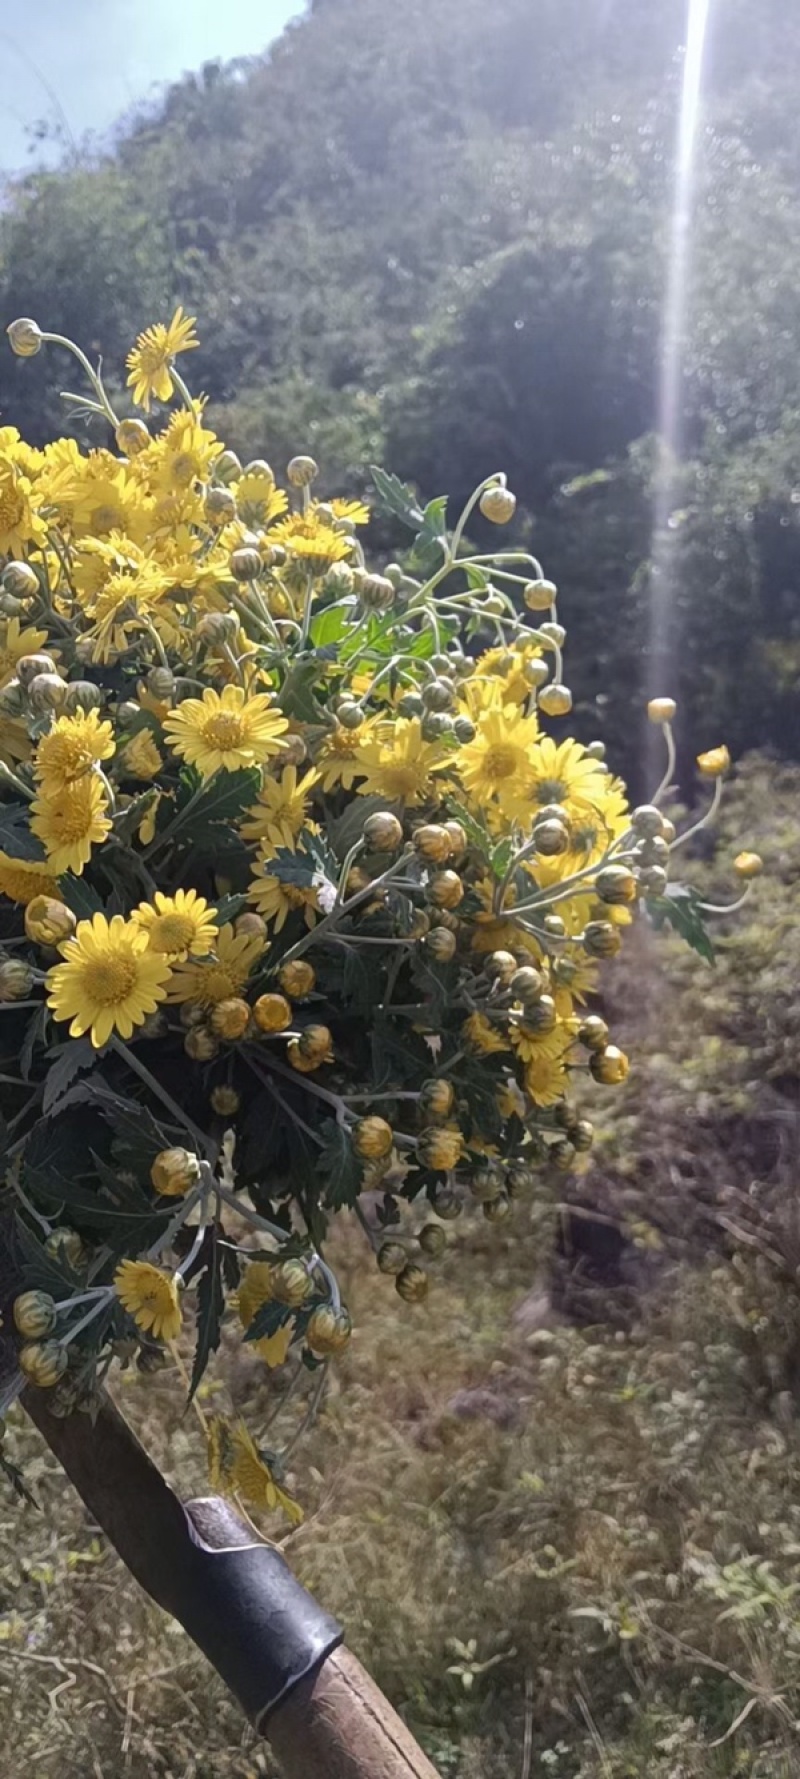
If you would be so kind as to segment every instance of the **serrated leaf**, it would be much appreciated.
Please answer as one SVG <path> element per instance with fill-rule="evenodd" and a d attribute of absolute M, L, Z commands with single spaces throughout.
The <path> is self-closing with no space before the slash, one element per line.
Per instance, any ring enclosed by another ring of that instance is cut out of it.
<path fill-rule="evenodd" d="M 471 590 L 486 591 L 490 588 L 490 578 L 480 566 L 464 564 L 464 571 L 468 586 Z"/>
<path fill-rule="evenodd" d="M 159 796 L 158 788 L 151 787 L 134 796 L 129 804 L 115 814 L 113 818 L 113 834 L 115 839 L 123 845 L 130 843 L 138 831 L 145 816 Z"/>
<path fill-rule="evenodd" d="M 256 1313 L 243 1335 L 244 1343 L 251 1343 L 256 1340 L 270 1339 L 292 1319 L 294 1311 L 288 1305 L 268 1300 Z"/>
<path fill-rule="evenodd" d="M 344 634 L 352 618 L 356 603 L 355 599 L 332 604 L 318 614 L 312 622 L 310 633 L 312 641 L 317 648 L 323 648 L 339 641 Z"/>
<path fill-rule="evenodd" d="M 33 1061 L 34 1050 L 37 1044 L 44 1042 L 49 1015 L 48 1007 L 44 1005 L 33 1012 L 27 1025 L 20 1053 L 20 1072 L 23 1080 L 28 1081 Z"/>
<path fill-rule="evenodd" d="M 57 1300 L 68 1293 L 69 1282 L 61 1268 L 47 1253 L 38 1238 L 23 1221 L 19 1215 L 15 1213 L 12 1240 L 14 1261 L 27 1288 L 45 1290 Z"/>
<path fill-rule="evenodd" d="M 447 798 L 447 805 L 448 809 L 452 815 L 463 827 L 471 844 L 486 858 L 490 858 L 493 843 L 491 837 L 469 811 L 455 799 Z"/>
<path fill-rule="evenodd" d="M 17 1496 L 29 1506 L 38 1509 L 40 1505 L 25 1483 L 22 1471 L 9 1459 L 0 1452 L 0 1470 Z"/>
<path fill-rule="evenodd" d="M 44 1084 L 42 1109 L 45 1116 L 50 1115 L 57 1107 L 64 1095 L 81 1072 L 92 1068 L 99 1054 L 87 1036 L 70 1040 L 49 1068 Z"/>
<path fill-rule="evenodd" d="M 98 893 L 86 879 L 67 872 L 58 879 L 60 897 L 78 920 L 90 918 L 97 912 L 104 912 L 104 904 Z"/>
<path fill-rule="evenodd" d="M 11 857 L 31 861 L 43 861 L 46 856 L 44 846 L 30 831 L 27 808 L 15 805 L 0 807 L 0 848 Z"/>
<path fill-rule="evenodd" d="M 413 567 L 426 574 L 432 572 L 441 565 L 442 556 L 446 546 L 446 531 L 445 520 L 447 504 L 447 496 L 433 498 L 424 509 L 423 523 L 412 547 L 411 562 Z"/>
<path fill-rule="evenodd" d="M 704 921 L 700 895 L 693 887 L 680 884 L 670 884 L 662 896 L 646 899 L 646 906 L 656 928 L 661 929 L 667 924 L 708 964 L 713 965 L 715 961 L 715 950 Z"/>
<path fill-rule="evenodd" d="M 335 1121 L 330 1121 L 325 1146 L 320 1150 L 317 1160 L 318 1171 L 326 1177 L 325 1201 L 332 1210 L 353 1206 L 363 1188 L 363 1167 L 355 1153 L 351 1139 L 346 1129 Z"/>
<path fill-rule="evenodd" d="M 313 689 L 320 676 L 320 662 L 314 654 L 295 658 L 280 690 L 278 697 L 280 708 L 285 715 L 295 720 L 313 724 L 325 721 L 325 713 L 315 696 Z"/>
<path fill-rule="evenodd" d="M 216 921 L 219 928 L 234 921 L 246 906 L 247 898 L 242 894 L 220 896 L 216 900 Z"/>
<path fill-rule="evenodd" d="M 197 1337 L 188 1400 L 191 1401 L 204 1374 L 210 1357 L 219 1347 L 221 1335 L 221 1321 L 225 1302 L 221 1276 L 221 1257 L 216 1226 L 211 1226 L 206 1231 L 200 1257 L 205 1263 L 197 1286 Z"/>
<path fill-rule="evenodd" d="M 256 766 L 230 772 L 222 770 L 216 773 L 174 817 L 173 836 L 194 842 L 208 837 L 218 824 L 234 822 L 255 799 L 261 782 L 261 772 Z"/>
<path fill-rule="evenodd" d="M 493 848 L 490 861 L 492 871 L 495 877 L 501 880 L 505 876 L 516 849 L 516 845 L 514 840 L 510 835 Z"/>
<path fill-rule="evenodd" d="M 425 515 L 419 504 L 413 491 L 408 485 L 401 482 L 397 476 L 377 466 L 371 466 L 371 475 L 378 498 L 378 505 L 416 531 L 424 522 Z"/>

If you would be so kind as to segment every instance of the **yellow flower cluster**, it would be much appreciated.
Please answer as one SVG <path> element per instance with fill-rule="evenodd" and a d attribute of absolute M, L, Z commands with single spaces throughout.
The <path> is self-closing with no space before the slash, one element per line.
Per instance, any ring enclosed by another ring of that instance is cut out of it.
<path fill-rule="evenodd" d="M 109 1300 L 129 1314 L 144 1368 L 181 1327 L 181 1290 L 214 1273 L 202 1298 L 199 1369 L 215 1344 L 228 1292 L 244 1337 L 267 1363 L 323 1367 L 348 1339 L 351 1324 L 318 1246 L 328 1218 L 367 1189 L 384 1194 L 386 1224 L 398 1226 L 378 1257 L 405 1302 L 421 1301 L 445 1232 L 433 1223 L 413 1233 L 419 1206 L 445 1223 L 473 1200 L 493 1222 L 538 1181 L 579 1165 L 592 1136 L 572 1097 L 584 1077 L 609 1085 L 624 1081 L 628 1061 L 585 1002 L 638 906 L 706 941 L 700 903 L 671 900 L 667 868 L 676 830 L 662 808 L 672 765 L 652 804 L 632 809 L 601 748 L 548 734 L 547 718 L 569 710 L 554 586 L 519 548 L 476 557 L 464 542 L 473 509 L 500 527 L 516 506 L 501 474 L 486 478 L 451 531 L 436 527 L 397 480 L 375 471 L 377 496 L 419 536 L 403 560 L 372 569 L 358 536 L 371 514 L 363 500 L 317 494 L 318 466 L 305 454 L 290 461 L 282 488 L 266 460 L 244 463 L 215 436 L 175 364 L 198 340 L 182 310 L 139 336 L 128 358 L 128 399 L 141 409 L 177 400 L 159 423 L 116 411 L 98 371 L 86 407 L 107 420 L 109 441 L 85 449 L 70 437 L 35 450 L 11 426 L 0 429 L 0 939 L 0 1033 L 7 1060 L 28 1044 L 30 1082 L 42 1085 L 49 1118 L 86 1118 L 81 1191 L 51 1254 L 66 1267 L 63 1338 L 47 1304 L 27 1321 L 50 1331 L 28 1351 L 28 1375 L 62 1389 L 110 1339 Z M 212 1432 L 212 1468 L 220 1486 L 295 1511 L 247 1431 L 220 1420 Z M 105 1251 L 95 1259 L 81 1322 L 70 1321 L 75 1255 L 89 1256 L 98 1223 L 81 1219 L 94 1157 L 102 1193 L 121 1175 L 120 1199 L 104 1200 Z M 272 1248 L 235 1280 L 236 1242 L 223 1271 L 219 1239 L 234 1208 Z M 40 1108 L 28 1084 L 15 1115 L 22 1179 Z M 29 357 L 50 338 L 26 318 L 9 329 L 13 349 Z M 729 755 L 721 746 L 699 759 L 717 804 Z M 27 1187 L 33 1203 L 54 1148 L 41 1143 Z M 649 709 L 671 743 L 672 700 L 659 699 Z M 760 861 L 741 854 L 737 875 L 754 878 Z M 65 1163 L 43 1197 L 61 1200 Z"/>

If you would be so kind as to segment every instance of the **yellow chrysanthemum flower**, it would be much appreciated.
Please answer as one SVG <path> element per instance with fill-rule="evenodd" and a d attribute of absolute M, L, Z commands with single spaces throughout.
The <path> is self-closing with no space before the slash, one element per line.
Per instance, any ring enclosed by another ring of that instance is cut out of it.
<path fill-rule="evenodd" d="M 87 457 L 65 465 L 60 474 L 52 478 L 49 491 L 51 500 L 62 523 L 67 524 L 76 538 L 103 539 L 117 532 L 141 545 L 148 530 L 152 503 L 130 469 L 105 449 L 91 451 Z"/>
<path fill-rule="evenodd" d="M 237 1293 L 237 1308 L 242 1325 L 245 1331 L 249 1328 L 257 1312 L 274 1297 L 273 1283 L 275 1274 L 274 1266 L 266 1262 L 254 1262 L 247 1266 Z M 269 1367 L 274 1368 L 284 1363 L 294 1336 L 294 1317 L 290 1319 L 273 1334 L 250 1343 L 251 1349 L 263 1359 Z"/>
<path fill-rule="evenodd" d="M 37 512 L 32 501 L 32 483 L 6 452 L 0 455 L 0 554 L 21 557 L 27 544 L 44 542 L 46 535 L 46 525 Z"/>
<path fill-rule="evenodd" d="M 132 777 L 145 782 L 151 781 L 159 772 L 163 765 L 162 756 L 149 729 L 143 728 L 130 738 L 119 755 L 118 762 L 124 777 Z"/>
<path fill-rule="evenodd" d="M 347 559 L 353 552 L 353 540 L 313 514 L 313 510 L 306 516 L 292 513 L 271 526 L 269 536 L 271 542 L 282 544 L 293 559 L 316 576 L 322 574 L 335 562 Z"/>
<path fill-rule="evenodd" d="M 345 790 L 351 790 L 356 779 L 365 773 L 361 758 L 364 745 L 374 737 L 378 721 L 376 717 L 365 719 L 356 729 L 347 729 L 338 724 L 333 729 L 326 733 L 315 761 L 319 774 L 321 790 L 328 792 L 339 786 Z"/>
<path fill-rule="evenodd" d="M 0 622 L 0 689 L 16 676 L 17 663 L 23 656 L 39 652 L 48 641 L 47 630 L 31 627 L 22 628 L 18 616 Z"/>
<path fill-rule="evenodd" d="M 272 848 L 262 848 L 256 862 L 256 875 L 248 891 L 248 898 L 266 922 L 273 923 L 275 932 L 281 931 L 287 919 L 292 913 L 303 910 L 306 927 L 312 928 L 321 910 L 316 890 L 312 887 L 285 882 L 270 871 L 270 862 L 274 855 Z"/>
<path fill-rule="evenodd" d="M 208 1454 L 210 1483 L 216 1491 L 229 1495 L 240 1495 L 252 1506 L 269 1511 L 280 1509 L 294 1526 L 300 1524 L 303 1518 L 302 1509 L 277 1483 L 267 1462 L 260 1454 L 243 1421 L 232 1423 L 225 1417 L 214 1416 L 209 1423 Z"/>
<path fill-rule="evenodd" d="M 489 1054 L 508 1050 L 509 1046 L 506 1040 L 498 1030 L 485 1015 L 479 1012 L 473 1012 L 462 1025 L 461 1030 L 463 1039 L 471 1049 L 483 1054 Z"/>
<path fill-rule="evenodd" d="M 184 316 L 183 309 L 179 305 L 168 325 L 158 323 L 141 332 L 127 357 L 128 384 L 132 389 L 134 403 L 149 412 L 151 398 L 164 403 L 172 397 L 174 385 L 170 370 L 175 358 L 179 353 L 196 348 L 200 344 L 194 335 L 195 317 Z"/>
<path fill-rule="evenodd" d="M 44 861 L 18 859 L 0 850 L 0 893 L 19 905 L 25 906 L 37 896 L 58 897 L 58 886 L 50 865 Z"/>
<path fill-rule="evenodd" d="M 539 1034 L 531 1034 L 524 1029 L 524 1024 L 512 1023 L 510 1030 L 511 1043 L 519 1059 L 526 1064 L 545 1058 L 564 1057 L 578 1033 L 579 1022 L 575 1017 L 560 1021 L 551 1032 Z"/>
<path fill-rule="evenodd" d="M 328 502 L 337 519 L 345 519 L 357 525 L 366 525 L 370 519 L 370 509 L 363 501 L 341 497 L 336 497 Z"/>
<path fill-rule="evenodd" d="M 41 792 L 31 804 L 31 830 L 44 844 L 50 869 L 56 876 L 68 871 L 81 875 L 90 856 L 92 847 L 103 843 L 112 826 L 107 814 L 107 798 L 100 779 L 92 772 L 52 795 Z"/>
<path fill-rule="evenodd" d="M 92 623 L 89 633 L 95 641 L 94 658 L 101 663 L 109 660 L 114 652 L 122 652 L 128 645 L 129 634 L 155 626 L 166 642 L 177 643 L 180 639 L 180 630 L 174 613 L 164 600 L 170 585 L 168 574 L 135 543 L 118 532 L 112 532 L 107 539 L 86 539 L 80 547 L 74 571 L 75 594 L 79 604 Z"/>
<path fill-rule="evenodd" d="M 540 1107 L 548 1107 L 556 1104 L 568 1092 L 569 1076 L 563 1055 L 550 1056 L 538 1053 L 526 1064 L 524 1075 L 525 1087 L 531 1099 Z"/>
<path fill-rule="evenodd" d="M 166 427 L 152 445 L 135 460 L 135 472 L 146 480 L 152 491 L 159 495 L 184 492 L 197 482 L 208 482 L 215 459 L 222 453 L 223 446 L 214 433 L 202 425 L 202 405 L 195 402 L 194 411 L 180 410 L 172 415 Z"/>
<path fill-rule="evenodd" d="M 434 774 L 444 771 L 448 763 L 446 751 L 440 742 L 423 740 L 420 718 L 399 718 L 392 724 L 382 723 L 373 738 L 365 742 L 360 751 L 360 769 L 365 774 L 364 781 L 358 788 L 359 794 L 381 794 L 391 803 L 398 802 L 413 806 L 436 794 Z"/>
<path fill-rule="evenodd" d="M 495 681 L 500 697 L 500 702 L 519 706 L 525 704 L 535 686 L 535 679 L 530 670 L 532 662 L 542 660 L 542 649 L 533 643 L 522 643 L 511 649 L 497 647 L 486 651 L 479 656 L 475 664 L 476 681 Z M 464 683 L 467 706 L 472 680 Z"/>
<path fill-rule="evenodd" d="M 235 495 L 239 520 L 248 528 L 257 530 L 265 527 L 288 511 L 288 496 L 284 491 L 277 488 L 273 478 L 263 470 L 251 470 L 246 472 L 232 484 L 232 491 Z"/>
<path fill-rule="evenodd" d="M 228 999 L 239 997 L 255 965 L 265 950 L 264 940 L 256 936 L 237 935 L 229 922 L 219 930 L 212 957 L 206 961 L 188 959 L 174 970 L 167 997 L 170 1002 L 189 1002 L 196 1005 L 210 1007 Z"/>
<path fill-rule="evenodd" d="M 141 1329 L 156 1339 L 169 1342 L 175 1340 L 181 1332 L 182 1320 L 177 1277 L 148 1262 L 125 1259 L 117 1267 L 114 1277 L 114 1285 L 119 1300 Z"/>
<path fill-rule="evenodd" d="M 48 733 L 42 737 L 36 750 L 34 768 L 45 795 L 51 796 L 91 770 L 94 764 L 111 758 L 116 751 L 112 723 L 100 719 L 96 710 L 78 710 L 74 714 L 57 718 Z"/>
<path fill-rule="evenodd" d="M 147 934 L 134 923 L 117 914 L 110 921 L 100 912 L 79 923 L 74 935 L 59 947 L 63 961 L 47 973 L 48 1003 L 56 1019 L 70 1021 L 70 1035 L 78 1037 L 89 1031 L 94 1047 L 104 1045 L 115 1030 L 126 1040 L 164 998 L 171 969 L 167 960 L 149 948 Z"/>
<path fill-rule="evenodd" d="M 258 795 L 258 801 L 248 812 L 241 825 L 241 833 L 245 839 L 263 841 L 274 850 L 280 847 L 291 849 L 307 820 L 309 801 L 312 791 L 319 781 L 319 773 L 312 768 L 299 779 L 297 766 L 285 767 L 279 777 L 266 777 Z"/>
<path fill-rule="evenodd" d="M 288 722 L 266 694 L 248 695 L 240 686 L 226 685 L 220 693 L 211 688 L 206 689 L 201 698 L 186 699 L 166 718 L 164 726 L 170 747 L 208 778 L 221 769 L 231 771 L 261 763 L 279 752 L 282 745 L 280 738 L 288 728 Z"/>
<path fill-rule="evenodd" d="M 470 796 L 480 805 L 488 804 L 495 797 L 504 809 L 519 799 L 530 775 L 529 759 L 539 733 L 537 719 L 533 716 L 521 716 L 516 706 L 510 705 L 488 709 L 475 714 L 477 732 L 473 740 L 461 747 L 455 755 L 454 766 Z"/>
<path fill-rule="evenodd" d="M 177 889 L 172 896 L 156 890 L 152 902 L 142 902 L 132 913 L 131 920 L 146 933 L 149 948 L 165 957 L 172 963 L 182 962 L 189 956 L 207 956 L 213 949 L 218 933 L 215 909 L 192 889 Z"/>

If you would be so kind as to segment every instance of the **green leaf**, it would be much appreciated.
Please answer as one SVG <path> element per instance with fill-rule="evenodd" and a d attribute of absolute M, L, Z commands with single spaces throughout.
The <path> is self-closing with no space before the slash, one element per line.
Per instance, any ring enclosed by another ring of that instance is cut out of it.
<path fill-rule="evenodd" d="M 30 1076 L 36 1045 L 44 1042 L 50 1012 L 45 1004 L 33 1012 L 27 1026 L 20 1053 L 20 1072 L 23 1080 L 27 1081 Z"/>
<path fill-rule="evenodd" d="M 256 1314 L 242 1337 L 246 1344 L 264 1338 L 269 1338 L 287 1323 L 293 1315 L 292 1308 L 283 1304 L 268 1300 Z"/>
<path fill-rule="evenodd" d="M 434 499 L 426 506 L 423 517 L 424 522 L 413 544 L 411 556 L 411 566 L 426 574 L 433 572 L 441 564 L 446 545 L 446 519 L 447 497 L 443 496 Z"/>
<path fill-rule="evenodd" d="M 45 1290 L 58 1301 L 68 1293 L 71 1282 L 59 1266 L 47 1253 L 38 1238 L 23 1221 L 19 1215 L 15 1214 L 12 1239 L 14 1260 L 19 1268 L 25 1286 L 30 1289 Z"/>
<path fill-rule="evenodd" d="M 92 1068 L 98 1058 L 99 1053 L 87 1036 L 68 1041 L 49 1067 L 44 1086 L 42 1106 L 43 1114 L 47 1116 L 57 1109 L 61 1100 L 81 1072 Z"/>
<path fill-rule="evenodd" d="M 483 857 L 488 859 L 492 853 L 493 843 L 491 837 L 469 811 L 455 799 L 447 798 L 447 806 L 452 815 L 463 827 L 471 844 L 480 852 Z"/>
<path fill-rule="evenodd" d="M 192 842 L 213 837 L 214 828 L 220 824 L 234 822 L 255 800 L 261 781 L 261 772 L 256 766 L 230 772 L 223 770 L 217 772 L 174 817 L 173 835 Z"/>
<path fill-rule="evenodd" d="M 129 804 L 113 816 L 113 836 L 122 844 L 130 843 L 137 833 L 144 817 L 158 797 L 158 789 L 151 787 L 134 796 Z"/>
<path fill-rule="evenodd" d="M 27 807 L 13 805 L 0 807 L 0 848 L 11 857 L 27 861 L 42 861 L 46 858 L 45 850 L 40 841 L 30 832 Z"/>
<path fill-rule="evenodd" d="M 217 923 L 220 928 L 228 923 L 232 923 L 245 908 L 247 899 L 243 894 L 221 896 L 216 899 L 216 917 Z"/>
<path fill-rule="evenodd" d="M 311 624 L 310 637 L 316 648 L 320 648 L 336 643 L 342 638 L 352 620 L 356 601 L 351 599 L 332 604 L 318 614 Z"/>
<path fill-rule="evenodd" d="M 705 924 L 700 896 L 693 887 L 680 884 L 670 884 L 662 897 L 646 898 L 646 906 L 657 931 L 668 925 L 708 964 L 713 965 L 715 961 L 715 953 L 712 941 Z"/>
<path fill-rule="evenodd" d="M 516 849 L 516 843 L 510 835 L 493 848 L 490 861 L 493 874 L 500 880 L 505 876 Z"/>
<path fill-rule="evenodd" d="M 307 723 L 315 724 L 325 720 L 325 713 L 315 696 L 313 689 L 320 676 L 320 662 L 314 654 L 295 657 L 278 695 L 278 702 L 283 713 L 290 718 Z"/>
<path fill-rule="evenodd" d="M 78 877 L 67 871 L 58 880 L 60 897 L 78 920 L 90 918 L 97 912 L 102 912 L 104 908 L 103 902 L 96 890 L 82 877 Z"/>
<path fill-rule="evenodd" d="M 220 1251 L 216 1225 L 207 1228 L 201 1254 L 206 1262 L 199 1279 L 197 1294 L 197 1337 L 188 1400 L 191 1401 L 206 1369 L 211 1353 L 218 1349 L 221 1336 L 221 1321 L 225 1302 L 221 1276 Z"/>
<path fill-rule="evenodd" d="M 363 1170 L 346 1129 L 333 1119 L 328 1126 L 328 1134 L 324 1148 L 320 1150 L 317 1162 L 319 1172 L 326 1176 L 325 1201 L 332 1210 L 353 1206 L 362 1190 Z"/>
<path fill-rule="evenodd" d="M 412 489 L 393 474 L 375 466 L 371 466 L 372 479 L 378 498 L 378 505 L 415 531 L 424 523 L 425 516 Z"/>

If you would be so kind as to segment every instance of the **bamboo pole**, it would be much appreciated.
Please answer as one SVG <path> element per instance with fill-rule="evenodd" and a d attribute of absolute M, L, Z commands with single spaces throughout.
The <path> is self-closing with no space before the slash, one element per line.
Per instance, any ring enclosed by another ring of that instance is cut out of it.
<path fill-rule="evenodd" d="M 322 1612 L 292 1575 L 279 1552 L 255 1539 L 226 1502 L 217 1497 L 182 1504 L 107 1395 L 103 1397 L 95 1422 L 80 1413 L 57 1419 L 48 1410 L 46 1393 L 28 1389 L 22 1398 L 24 1406 L 85 1503 L 137 1581 L 159 1605 L 176 1617 L 227 1683 L 259 1732 L 269 1741 L 288 1779 L 438 1779 L 434 1769 L 396 1713 L 352 1653 L 342 1646 L 340 1628 Z M 300 1626 L 303 1673 L 274 1701 L 273 1681 L 275 1636 L 290 1646 Z"/>

